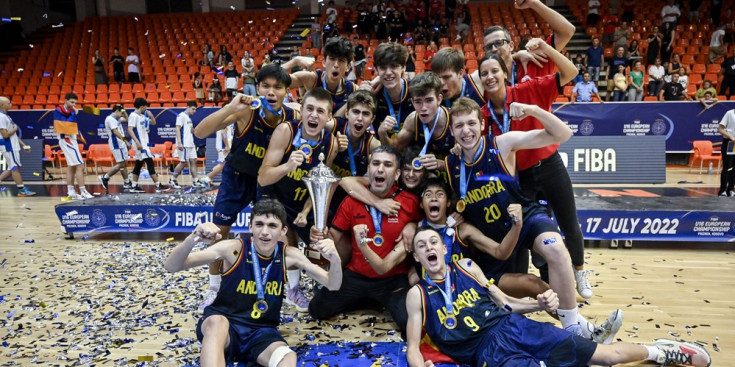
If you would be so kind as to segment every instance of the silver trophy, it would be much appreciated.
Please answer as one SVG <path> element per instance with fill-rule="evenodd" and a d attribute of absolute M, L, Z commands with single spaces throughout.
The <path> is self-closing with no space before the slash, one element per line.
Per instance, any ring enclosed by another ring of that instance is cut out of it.
<path fill-rule="evenodd" d="M 302 178 L 309 191 L 314 217 L 314 226 L 321 232 L 325 231 L 327 224 L 327 220 L 330 203 L 336 185 L 340 178 L 335 175 L 331 168 L 324 164 L 325 155 L 321 152 L 318 157 L 320 163 L 309 171 L 309 174 Z M 318 263 L 322 260 L 319 252 L 310 246 L 306 248 L 306 256 Z"/>

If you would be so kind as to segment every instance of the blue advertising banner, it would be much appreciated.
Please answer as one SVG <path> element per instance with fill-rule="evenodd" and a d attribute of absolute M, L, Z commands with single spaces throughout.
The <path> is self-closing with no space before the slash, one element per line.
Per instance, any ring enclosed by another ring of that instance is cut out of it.
<path fill-rule="evenodd" d="M 588 240 L 611 240 L 616 239 L 625 240 L 670 241 L 693 241 L 716 242 L 735 241 L 735 219 L 731 213 L 724 212 L 720 213 L 708 211 L 659 211 L 607 210 L 578 210 L 578 215 L 584 238 Z"/>
<path fill-rule="evenodd" d="M 718 144 L 722 141 L 722 137 L 717 131 L 717 125 L 726 112 L 731 109 L 735 108 L 735 102 L 725 101 L 716 104 L 707 110 L 698 102 L 610 102 L 602 104 L 598 103 L 555 104 L 552 108 L 553 113 L 568 124 L 576 136 L 664 136 L 666 140 L 666 152 L 692 152 L 692 140 L 709 140 Z"/>

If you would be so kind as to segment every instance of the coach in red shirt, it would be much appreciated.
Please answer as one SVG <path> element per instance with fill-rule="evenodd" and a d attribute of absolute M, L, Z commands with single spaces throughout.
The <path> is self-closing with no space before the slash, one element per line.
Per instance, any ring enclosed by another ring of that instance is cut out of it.
<path fill-rule="evenodd" d="M 389 146 L 380 146 L 371 154 L 368 168 L 369 188 L 370 192 L 379 198 L 391 198 L 402 205 L 395 216 L 384 215 L 375 208 L 367 205 L 350 196 L 345 198 L 336 212 L 327 236 L 337 244 L 339 253 L 343 260 L 348 259 L 340 290 L 330 291 L 326 288 L 317 289 L 309 306 L 309 314 L 316 319 L 328 319 L 339 313 L 365 308 L 369 305 L 380 304 L 386 307 L 401 331 L 405 330 L 407 319 L 405 299 L 409 286 L 407 278 L 406 249 L 398 241 L 405 226 L 420 219 L 422 215 L 416 196 L 399 188 L 397 183 L 402 165 L 397 152 Z M 312 228 L 312 241 L 319 239 L 322 235 Z"/>

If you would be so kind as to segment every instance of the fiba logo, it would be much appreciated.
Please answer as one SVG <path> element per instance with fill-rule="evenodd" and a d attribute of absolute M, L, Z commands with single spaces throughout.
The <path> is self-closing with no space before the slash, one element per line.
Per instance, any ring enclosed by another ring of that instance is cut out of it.
<path fill-rule="evenodd" d="M 667 127 L 665 122 L 661 120 L 657 120 L 652 124 L 651 128 L 651 132 L 655 135 L 662 135 L 666 133 L 666 131 Z"/>
<path fill-rule="evenodd" d="M 92 214 L 91 217 L 91 223 L 96 227 L 100 227 L 106 224 L 106 216 L 102 210 L 100 209 L 95 209 Z"/>
<path fill-rule="evenodd" d="M 579 129 L 580 133 L 585 136 L 588 136 L 592 134 L 594 130 L 594 126 L 591 120 L 584 120 L 580 126 Z"/>
<path fill-rule="evenodd" d="M 145 223 L 149 226 L 156 227 L 154 226 L 160 225 L 159 224 L 161 220 L 160 216 L 155 209 L 148 209 L 145 214 L 144 217 Z"/>

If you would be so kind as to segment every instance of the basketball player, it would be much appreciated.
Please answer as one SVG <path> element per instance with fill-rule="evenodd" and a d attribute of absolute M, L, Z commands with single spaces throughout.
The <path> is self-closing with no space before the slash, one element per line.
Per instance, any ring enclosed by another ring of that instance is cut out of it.
<path fill-rule="evenodd" d="M 128 189 L 132 187 L 126 168 L 128 157 L 129 145 L 128 140 L 125 136 L 125 131 L 121 123 L 127 120 L 127 113 L 122 105 L 115 105 L 110 115 L 105 118 L 105 129 L 108 135 L 108 143 L 114 159 L 116 163 L 108 172 L 98 177 L 103 188 L 108 191 L 110 177 L 120 171 L 123 178 L 123 188 Z"/>
<path fill-rule="evenodd" d="M 76 105 L 78 98 L 76 94 L 72 93 L 65 94 L 64 104 L 57 106 L 54 112 L 54 126 L 56 131 L 56 121 L 59 121 L 73 124 L 77 134 L 66 134 L 57 131 L 57 135 L 59 146 L 63 153 L 68 166 L 66 179 L 67 183 L 68 197 L 75 200 L 94 198 L 94 196 L 86 190 L 84 180 L 84 171 L 85 173 L 84 161 L 82 157 L 77 139 L 78 131 L 78 122 Z M 75 177 L 80 190 L 78 195 L 74 188 Z"/>
<path fill-rule="evenodd" d="M 178 189 L 182 187 L 177 183 L 177 178 L 187 164 L 188 165 L 192 180 L 192 186 L 197 188 L 204 185 L 198 181 L 196 145 L 194 143 L 193 131 L 194 125 L 191 117 L 196 113 L 197 105 L 197 101 L 188 101 L 186 110 L 178 114 L 176 121 L 176 146 L 177 146 L 179 162 L 175 168 L 171 178 L 169 180 L 169 186 Z"/>

